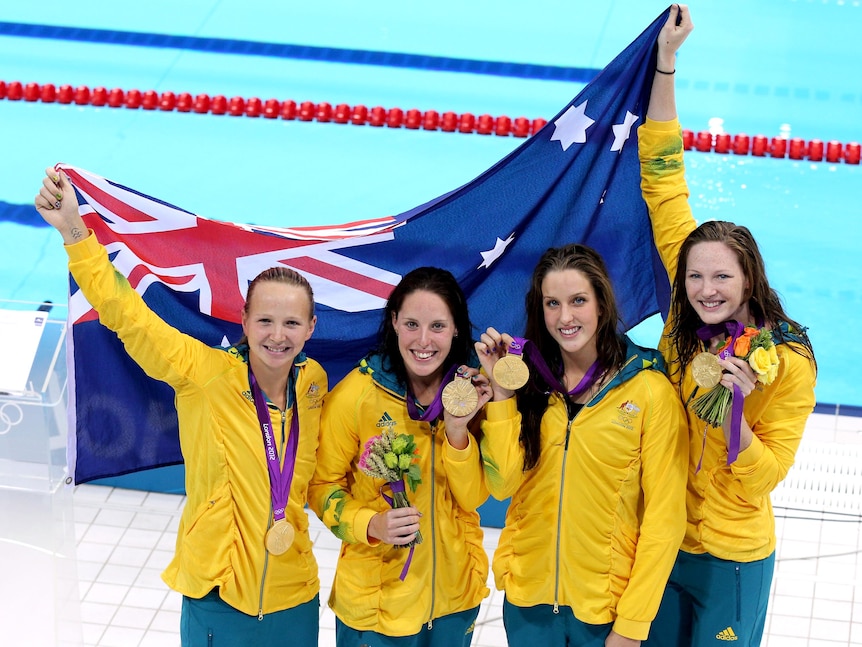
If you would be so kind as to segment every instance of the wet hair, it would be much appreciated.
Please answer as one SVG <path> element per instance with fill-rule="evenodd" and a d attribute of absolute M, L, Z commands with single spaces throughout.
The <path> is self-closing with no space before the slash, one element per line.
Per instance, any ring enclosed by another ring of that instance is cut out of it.
<path fill-rule="evenodd" d="M 454 321 L 456 335 L 453 339 L 450 351 L 443 365 L 445 371 L 452 365 L 466 364 L 471 356 L 472 342 L 472 325 L 469 318 L 467 302 L 463 292 L 454 277 L 449 271 L 433 267 L 421 267 L 411 271 L 405 275 L 391 293 L 385 306 L 383 318 L 378 334 L 378 352 L 387 360 L 399 382 L 407 388 L 407 371 L 398 346 L 398 341 L 393 322 L 393 313 L 397 317 L 407 296 L 419 291 L 426 291 L 440 297 L 447 306 Z"/>
<path fill-rule="evenodd" d="M 694 356 L 702 350 L 702 344 L 696 333 L 703 323 L 688 299 L 686 288 L 687 265 L 691 250 L 697 244 L 711 242 L 723 243 L 735 254 L 748 287 L 742 301 L 747 301 L 749 310 L 757 325 L 771 326 L 777 333 L 777 326 L 782 322 L 788 323 L 792 331 L 801 340 L 802 348 L 791 346 L 794 351 L 814 361 L 813 349 L 804 328 L 787 315 L 777 293 L 770 286 L 767 278 L 764 261 L 756 241 L 747 227 L 724 221 L 707 221 L 690 233 L 680 248 L 676 273 L 673 281 L 670 314 L 672 325 L 669 331 L 670 343 L 675 349 L 679 359 L 677 365 L 669 368 L 673 375 L 683 375 Z"/>
<path fill-rule="evenodd" d="M 545 325 L 542 285 L 548 273 L 569 270 L 580 271 L 589 282 L 595 294 L 598 317 L 596 344 L 601 371 L 614 371 L 621 367 L 625 359 L 625 342 L 618 332 L 621 321 L 610 278 L 605 264 L 600 255 L 592 248 L 578 244 L 570 244 L 561 247 L 548 249 L 539 260 L 533 272 L 530 287 L 525 299 L 526 321 L 525 337 L 535 345 L 552 371 L 558 376 L 562 376 L 563 364 L 560 347 Z M 548 394 L 551 388 L 535 371 L 531 371 L 529 381 L 518 393 L 518 407 L 522 416 L 521 443 L 524 449 L 524 471 L 536 466 L 540 457 L 540 431 L 542 418 L 548 405 Z"/>
<path fill-rule="evenodd" d="M 247 290 L 246 298 L 243 308 L 243 313 L 248 313 L 253 294 L 260 283 L 267 282 L 276 282 L 301 289 L 306 293 L 309 303 L 309 321 L 314 315 L 314 310 L 315 306 L 313 292 L 310 284 L 300 273 L 292 269 L 280 266 L 267 269 L 258 274 L 250 283 Z M 239 344 L 248 344 L 247 336 L 243 334 Z"/>

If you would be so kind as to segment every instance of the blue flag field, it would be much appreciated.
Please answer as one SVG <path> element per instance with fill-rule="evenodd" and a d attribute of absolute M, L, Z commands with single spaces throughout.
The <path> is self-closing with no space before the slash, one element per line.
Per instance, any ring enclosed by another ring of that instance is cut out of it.
<path fill-rule="evenodd" d="M 114 263 L 153 310 L 173 326 L 213 346 L 233 344 L 240 338 L 240 312 L 248 282 L 265 268 L 283 264 L 307 276 L 315 291 L 318 325 L 305 351 L 324 365 L 333 385 L 374 345 L 385 299 L 404 274 L 418 266 L 438 266 L 452 271 L 467 295 L 475 334 L 489 326 L 521 334 L 524 324 L 523 303 L 532 268 L 546 248 L 577 241 L 591 246 L 603 254 L 612 277 L 626 329 L 667 308 L 669 285 L 653 245 L 647 213 L 640 194 L 636 130 L 645 117 L 654 66 L 654 43 L 666 17 L 665 11 L 539 132 L 491 168 L 463 186 L 404 213 L 345 225 L 277 229 L 209 220 L 79 168 L 63 166 L 78 192 L 84 218 L 107 248 Z M 128 357 L 115 334 L 104 328 L 73 282 L 70 286 L 70 333 L 67 348 L 70 371 L 69 470 L 76 484 L 182 462 L 171 387 L 148 378 Z"/>

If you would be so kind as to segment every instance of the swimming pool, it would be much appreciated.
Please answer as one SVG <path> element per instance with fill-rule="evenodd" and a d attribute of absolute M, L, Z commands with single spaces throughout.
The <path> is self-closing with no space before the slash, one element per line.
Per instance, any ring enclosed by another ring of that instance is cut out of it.
<path fill-rule="evenodd" d="M 0 158 L 0 200 L 15 205 L 31 202 L 43 168 L 62 161 L 91 170 L 212 218 L 269 225 L 332 224 L 400 212 L 465 183 L 522 142 L 515 138 L 337 124 L 4 100 L 0 104 L 4 151 Z M 382 2 L 371 8 L 344 1 L 321 4 L 256 3 L 253 13 L 240 1 L 191 0 L 178 7 L 165 1 L 105 13 L 103 3 L 44 3 L 4 8 L 2 19 L 9 22 L 283 43 L 599 69 L 636 37 L 667 5 L 629 1 L 585 7 L 563 2 L 513 3 L 497 2 L 414 4 Z M 0 35 L 1 80 L 211 94 L 390 107 L 550 118 L 581 89 L 577 83 L 175 49 Z M 861 139 L 858 123 L 862 101 L 856 70 L 862 56 L 853 48 L 862 23 L 860 2 L 775 1 L 762 3 L 727 2 L 693 9 L 697 29 L 680 55 L 678 99 L 683 127 L 696 131 L 714 127 L 730 132 L 847 142 Z M 862 318 L 862 282 L 857 255 L 862 246 L 862 184 L 859 165 L 692 152 L 686 158 L 696 217 L 730 219 L 750 226 L 762 245 L 771 279 L 794 317 L 809 326 L 819 364 L 818 402 L 862 406 L 862 352 L 842 330 Z M 52 230 L 0 221 L 5 248 L 0 261 L 0 300 L 65 300 L 65 257 Z M 658 327 L 653 320 L 636 331 L 640 342 L 654 345 Z"/>

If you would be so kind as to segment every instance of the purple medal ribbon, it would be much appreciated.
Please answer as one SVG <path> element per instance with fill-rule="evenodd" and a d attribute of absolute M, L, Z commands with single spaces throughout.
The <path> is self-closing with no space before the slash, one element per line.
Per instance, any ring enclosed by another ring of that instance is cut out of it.
<path fill-rule="evenodd" d="M 268 466 L 274 523 L 285 518 L 290 488 L 294 472 L 298 444 L 299 426 L 298 410 L 293 379 L 289 380 L 292 399 L 292 414 L 283 468 L 281 467 L 271 425 L 271 420 L 265 397 L 249 365 L 249 378 L 256 411 L 262 433 Z"/>
<path fill-rule="evenodd" d="M 590 389 L 596 380 L 599 369 L 598 359 L 591 365 L 577 385 L 568 392 L 560 379 L 556 377 L 550 369 L 536 346 L 526 339 L 519 337 L 514 337 L 508 351 L 515 355 L 525 354 L 525 356 L 547 384 L 556 391 L 574 398 L 578 397 Z"/>
<path fill-rule="evenodd" d="M 741 435 L 741 423 L 744 398 L 738 385 L 734 384 L 731 409 L 731 424 L 727 462 L 728 466 L 737 460 L 740 449 Z M 731 342 L 717 356 L 723 360 L 733 355 L 733 349 L 736 341 L 743 333 L 745 325 L 738 321 L 727 321 L 721 324 L 710 324 L 699 328 L 697 332 L 698 338 L 705 342 L 723 333 L 730 334 Z M 704 435 L 701 457 L 695 472 L 700 470 L 702 466 L 703 455 L 705 451 L 706 436 Z"/>
<path fill-rule="evenodd" d="M 406 577 L 414 555 L 415 543 L 410 546 L 408 556 L 406 561 L 399 576 L 400 581 L 404 581 Z M 406 490 L 403 480 L 387 482 L 393 493 L 404 493 Z M 381 491 L 381 495 L 391 507 L 394 503 L 393 499 Z"/>
<path fill-rule="evenodd" d="M 442 412 L 443 408 L 442 403 L 442 392 L 446 385 L 451 382 L 455 374 L 456 366 L 453 365 L 446 373 L 442 380 L 436 396 L 423 413 L 421 413 L 408 386 L 406 390 L 406 402 L 408 414 L 412 420 L 427 422 L 438 418 Z"/>

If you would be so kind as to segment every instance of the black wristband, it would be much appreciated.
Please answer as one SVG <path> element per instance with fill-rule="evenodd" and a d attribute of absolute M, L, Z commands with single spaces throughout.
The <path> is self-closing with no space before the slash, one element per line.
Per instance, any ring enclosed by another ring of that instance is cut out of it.
<path fill-rule="evenodd" d="M 675 74 L 675 69 L 669 72 L 656 68 L 655 71 L 661 74 L 667 75 L 671 75 Z"/>

